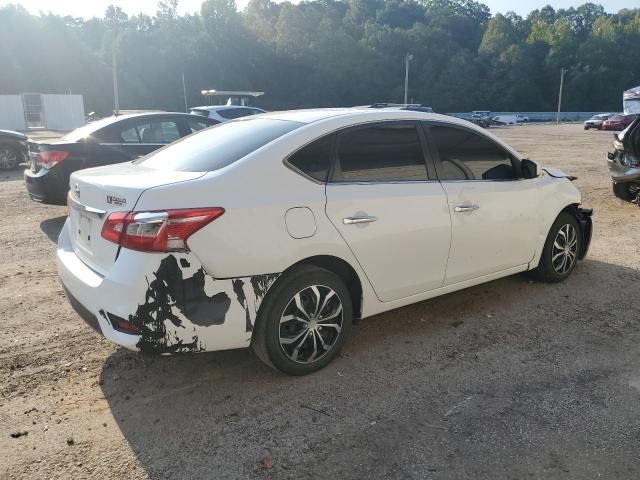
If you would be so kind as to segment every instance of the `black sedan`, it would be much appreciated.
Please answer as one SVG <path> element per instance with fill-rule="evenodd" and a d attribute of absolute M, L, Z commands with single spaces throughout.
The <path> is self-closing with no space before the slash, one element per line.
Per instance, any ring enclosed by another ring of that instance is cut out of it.
<path fill-rule="evenodd" d="M 16 168 L 21 163 L 26 160 L 28 138 L 23 134 L 18 132 L 6 130 L 0 130 L 0 170 L 7 170 Z"/>
<path fill-rule="evenodd" d="M 29 167 L 23 174 L 30 199 L 40 202 L 52 204 L 65 204 L 71 173 L 81 169 L 129 161 L 145 155 L 165 145 L 218 122 L 201 116 L 187 114 L 154 112 L 120 115 L 107 118 L 90 123 L 73 131 L 61 139 L 53 142 L 45 143 L 29 142 Z"/>

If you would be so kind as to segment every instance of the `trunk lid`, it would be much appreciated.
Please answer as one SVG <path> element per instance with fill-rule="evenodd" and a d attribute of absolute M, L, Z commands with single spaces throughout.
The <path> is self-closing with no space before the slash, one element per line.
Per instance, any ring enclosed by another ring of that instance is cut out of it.
<path fill-rule="evenodd" d="M 129 163 L 123 163 L 73 172 L 70 179 L 69 226 L 72 245 L 77 256 L 87 265 L 101 275 L 105 275 L 115 261 L 119 246 L 102 238 L 101 233 L 104 222 L 109 213 L 117 211 L 131 211 L 144 191 L 153 187 L 192 180 L 202 177 L 204 172 L 183 172 L 148 169 Z"/>

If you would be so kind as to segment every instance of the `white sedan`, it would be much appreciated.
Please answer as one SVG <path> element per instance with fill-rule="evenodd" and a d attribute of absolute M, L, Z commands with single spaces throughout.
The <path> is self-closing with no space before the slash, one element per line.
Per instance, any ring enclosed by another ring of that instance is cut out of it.
<path fill-rule="evenodd" d="M 263 114 L 220 124 L 192 135 L 136 161 L 74 172 L 70 182 L 69 216 L 59 238 L 57 253 L 59 276 L 76 311 L 106 338 L 131 350 L 160 353 L 211 351 L 252 346 L 261 359 L 279 371 L 300 376 L 323 367 L 337 355 L 350 333 L 352 321 L 526 270 L 539 280 L 554 282 L 566 279 L 587 251 L 591 235 L 591 211 L 580 207 L 581 196 L 568 175 L 526 159 L 492 135 L 466 121 L 447 116 L 396 109 L 357 108 L 290 111 Z"/>

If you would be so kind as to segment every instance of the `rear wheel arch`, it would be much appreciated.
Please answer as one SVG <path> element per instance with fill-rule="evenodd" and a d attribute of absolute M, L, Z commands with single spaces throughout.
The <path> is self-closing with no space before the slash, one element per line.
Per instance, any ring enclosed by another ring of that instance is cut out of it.
<path fill-rule="evenodd" d="M 308 257 L 293 264 L 283 271 L 276 282 L 271 286 L 267 295 L 273 291 L 275 285 L 284 278 L 305 266 L 309 266 L 321 268 L 329 271 L 337 275 L 344 283 L 350 294 L 353 311 L 353 319 L 360 319 L 362 314 L 363 294 L 362 284 L 358 274 L 352 266 L 345 260 L 335 256 L 329 255 L 315 255 L 317 256 Z"/>
<path fill-rule="evenodd" d="M 338 257 L 327 255 L 319 255 L 304 259 L 294 264 L 286 270 L 283 274 L 292 269 L 298 267 L 305 265 L 310 265 L 325 269 L 332 272 L 341 278 L 350 293 L 353 310 L 353 318 L 357 319 L 361 318 L 362 308 L 362 283 L 355 269 L 346 261 Z"/>

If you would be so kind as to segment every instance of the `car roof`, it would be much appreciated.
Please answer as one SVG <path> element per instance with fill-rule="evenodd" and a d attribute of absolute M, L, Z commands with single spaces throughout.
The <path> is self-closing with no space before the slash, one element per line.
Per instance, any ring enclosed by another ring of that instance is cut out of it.
<path fill-rule="evenodd" d="M 202 106 L 190 107 L 190 110 L 202 110 L 215 111 L 231 109 L 236 109 L 240 108 L 249 109 L 253 109 L 262 111 L 262 109 L 258 107 L 252 106 L 228 105 L 215 105 L 211 106 Z"/>
<path fill-rule="evenodd" d="M 428 112 L 405 109 L 406 108 L 381 108 L 356 107 L 352 108 L 337 108 L 307 109 L 271 112 L 259 115 L 262 118 L 268 118 L 272 119 L 293 121 L 308 124 L 340 117 L 365 122 L 380 120 L 409 119 L 422 120 L 445 121 L 462 125 L 469 125 L 466 121 L 450 116 Z"/>

